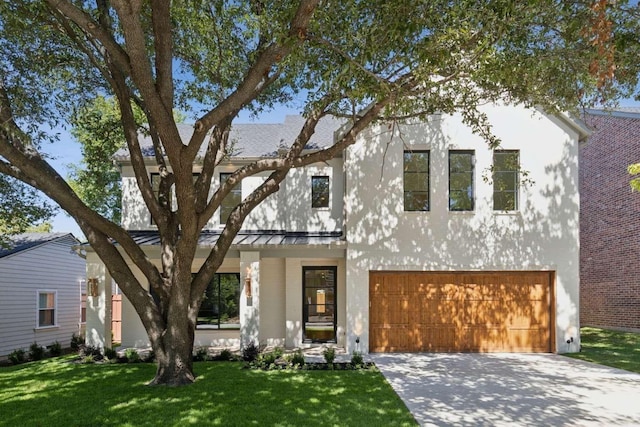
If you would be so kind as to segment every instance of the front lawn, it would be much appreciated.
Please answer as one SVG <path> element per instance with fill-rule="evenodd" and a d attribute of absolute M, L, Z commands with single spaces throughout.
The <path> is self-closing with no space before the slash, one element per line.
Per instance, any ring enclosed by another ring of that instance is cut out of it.
<path fill-rule="evenodd" d="M 264 425 L 273 426 L 359 426 L 382 425 L 389 426 L 416 425 L 412 416 L 379 372 L 367 370 L 353 371 L 270 371 L 242 369 L 242 362 L 204 362 L 194 364 L 198 378 L 194 385 L 179 388 L 151 387 L 145 385 L 155 374 L 155 364 L 73 364 L 63 357 L 0 369 L 0 426 L 169 426 L 206 425 L 227 426 Z"/>
<path fill-rule="evenodd" d="M 636 333 L 632 333 L 618 332 L 604 329 L 585 327 L 581 329 L 581 343 L 582 345 L 580 353 L 568 353 L 564 355 L 570 357 L 640 373 L 640 334 Z"/>

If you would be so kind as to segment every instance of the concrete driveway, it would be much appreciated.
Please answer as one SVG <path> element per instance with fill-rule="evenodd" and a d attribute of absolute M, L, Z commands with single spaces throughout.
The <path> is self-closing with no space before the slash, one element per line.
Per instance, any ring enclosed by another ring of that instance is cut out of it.
<path fill-rule="evenodd" d="M 420 424 L 427 426 L 482 426 L 640 426 L 640 375 L 552 354 L 370 354 L 372 359 Z"/>

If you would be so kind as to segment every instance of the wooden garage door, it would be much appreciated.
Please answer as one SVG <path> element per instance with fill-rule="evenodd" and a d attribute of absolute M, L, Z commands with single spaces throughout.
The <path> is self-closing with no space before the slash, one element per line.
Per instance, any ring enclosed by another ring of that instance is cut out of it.
<path fill-rule="evenodd" d="M 551 352 L 551 317 L 552 295 L 551 288 L 553 273 L 549 272 L 379 272 L 370 272 L 370 352 Z"/>

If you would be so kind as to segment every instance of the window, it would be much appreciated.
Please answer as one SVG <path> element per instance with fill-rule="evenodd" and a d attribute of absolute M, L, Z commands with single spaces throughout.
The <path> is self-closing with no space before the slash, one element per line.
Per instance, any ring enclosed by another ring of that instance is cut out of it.
<path fill-rule="evenodd" d="M 86 323 L 86 305 L 87 295 L 86 293 L 82 293 L 81 296 L 81 323 Z"/>
<path fill-rule="evenodd" d="M 429 211 L 429 151 L 404 151 L 404 211 Z"/>
<path fill-rule="evenodd" d="M 474 151 L 449 151 L 449 207 L 450 211 L 472 211 L 474 208 L 474 188 L 473 184 L 474 166 Z"/>
<path fill-rule="evenodd" d="M 329 186 L 329 176 L 312 176 L 312 208 L 328 208 L 329 206 L 330 187 Z"/>
<path fill-rule="evenodd" d="M 519 150 L 495 150 L 493 156 L 493 202 L 494 210 L 502 210 L 506 211 L 518 209 L 519 158 Z"/>
<path fill-rule="evenodd" d="M 222 201 L 220 208 L 220 224 L 225 224 L 227 221 L 231 212 L 242 200 L 242 192 L 241 183 L 240 181 L 230 192 Z M 220 183 L 221 185 L 228 180 L 232 173 L 220 173 Z"/>
<path fill-rule="evenodd" d="M 56 291 L 38 291 L 38 315 L 37 326 L 42 327 L 55 326 L 56 296 Z"/>
<path fill-rule="evenodd" d="M 201 329 L 213 328 L 216 329 L 234 329 L 239 328 L 240 274 L 238 273 L 216 273 L 213 279 L 209 284 L 205 292 L 205 296 L 198 313 L 197 322 L 197 326 Z"/>
<path fill-rule="evenodd" d="M 314 342 L 335 342 L 336 338 L 336 302 L 337 286 L 336 282 L 337 272 L 337 267 L 328 266 L 330 267 L 303 267 L 303 298 L 304 340 Z"/>

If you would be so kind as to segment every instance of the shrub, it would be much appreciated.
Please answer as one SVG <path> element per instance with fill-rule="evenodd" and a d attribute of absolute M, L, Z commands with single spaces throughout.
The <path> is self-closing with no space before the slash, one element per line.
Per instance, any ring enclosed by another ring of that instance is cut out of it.
<path fill-rule="evenodd" d="M 48 348 L 50 355 L 54 357 L 59 356 L 62 354 L 62 349 L 61 344 L 57 341 L 55 341 L 55 342 L 49 345 Z"/>
<path fill-rule="evenodd" d="M 22 349 L 17 349 L 13 351 L 12 351 L 8 357 L 12 364 L 17 365 L 25 362 L 25 351 Z"/>
<path fill-rule="evenodd" d="M 35 342 L 30 345 L 30 350 L 29 355 L 30 359 L 36 361 L 36 360 L 40 360 L 44 358 L 45 350 L 46 349 Z"/>
<path fill-rule="evenodd" d="M 83 358 L 87 356 L 91 356 L 96 360 L 101 360 L 103 357 L 102 353 L 99 347 L 89 346 L 91 345 L 83 345 L 85 344 L 81 345 L 79 349 L 78 354 L 81 358 Z"/>
<path fill-rule="evenodd" d="M 224 348 L 226 349 L 222 349 L 220 353 L 215 357 L 215 360 L 226 361 L 231 361 L 235 359 L 235 357 L 231 351 L 230 349 Z"/>
<path fill-rule="evenodd" d="M 334 362 L 336 354 L 335 353 L 335 348 L 333 347 L 328 347 L 323 350 L 323 354 L 325 361 L 327 364 L 331 364 Z"/>
<path fill-rule="evenodd" d="M 291 364 L 294 366 L 299 366 L 301 367 L 305 365 L 305 359 L 302 350 L 298 349 L 292 354 L 291 359 Z"/>
<path fill-rule="evenodd" d="M 352 354 L 351 361 L 351 365 L 355 367 L 358 366 L 362 366 L 364 362 L 362 353 L 358 351 L 354 351 Z"/>
<path fill-rule="evenodd" d="M 70 344 L 70 348 L 75 351 L 79 351 L 81 347 L 85 344 L 85 341 L 83 337 L 74 333 L 72 336 Z"/>
<path fill-rule="evenodd" d="M 95 359 L 93 355 L 87 355 L 81 358 L 81 362 L 85 364 L 90 364 L 95 363 Z"/>
<path fill-rule="evenodd" d="M 134 348 L 127 348 L 125 351 L 125 357 L 129 363 L 135 363 L 140 362 L 140 357 L 136 349 Z"/>
<path fill-rule="evenodd" d="M 244 361 L 248 362 L 252 362 L 256 360 L 259 354 L 259 348 L 254 342 L 250 342 L 249 344 L 242 348 L 242 357 Z"/>
<path fill-rule="evenodd" d="M 208 357 L 208 352 L 206 347 L 199 347 L 196 351 L 196 352 L 193 356 L 193 360 L 196 361 L 206 361 Z"/>
<path fill-rule="evenodd" d="M 105 346 L 104 351 L 104 355 L 107 359 L 114 360 L 117 358 L 117 351 L 112 348 L 106 348 Z"/>
<path fill-rule="evenodd" d="M 150 363 L 155 361 L 155 353 L 152 349 L 151 351 L 149 351 L 143 359 L 144 362 L 146 363 Z"/>
<path fill-rule="evenodd" d="M 274 364 L 278 357 L 276 352 L 272 351 L 273 352 L 262 353 L 258 359 L 265 368 L 267 368 L 271 365 Z"/>

